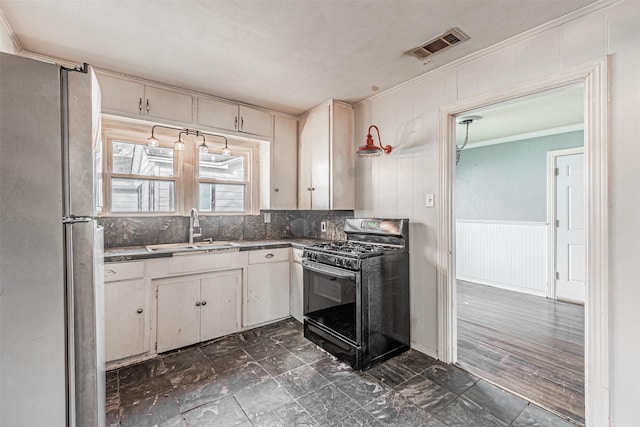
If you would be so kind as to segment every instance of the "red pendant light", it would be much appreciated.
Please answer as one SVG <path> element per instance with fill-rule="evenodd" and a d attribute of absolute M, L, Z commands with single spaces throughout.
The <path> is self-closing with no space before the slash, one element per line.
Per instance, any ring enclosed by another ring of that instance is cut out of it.
<path fill-rule="evenodd" d="M 368 130 L 368 133 L 366 139 L 365 144 L 357 148 L 357 155 L 363 157 L 376 157 L 380 156 L 383 152 L 388 155 L 392 152 L 392 148 L 390 145 L 382 146 L 379 130 L 376 125 L 371 125 Z M 373 129 L 374 127 L 378 135 L 379 146 L 375 145 L 371 132 L 372 127 Z"/>

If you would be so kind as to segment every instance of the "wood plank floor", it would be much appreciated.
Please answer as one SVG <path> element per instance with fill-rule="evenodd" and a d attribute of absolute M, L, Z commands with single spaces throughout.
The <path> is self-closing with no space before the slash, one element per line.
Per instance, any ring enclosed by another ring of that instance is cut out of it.
<path fill-rule="evenodd" d="M 458 364 L 473 373 L 546 408 L 584 425 L 584 306 L 556 301 L 548 299 L 458 280 Z"/>

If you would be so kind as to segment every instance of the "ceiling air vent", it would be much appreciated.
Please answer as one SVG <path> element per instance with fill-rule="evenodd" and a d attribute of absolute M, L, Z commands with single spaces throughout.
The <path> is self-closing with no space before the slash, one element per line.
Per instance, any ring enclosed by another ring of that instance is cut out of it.
<path fill-rule="evenodd" d="M 447 31 L 441 35 L 433 39 L 421 46 L 408 51 L 407 53 L 416 57 L 422 60 L 442 50 L 469 39 L 470 38 L 457 28 L 455 28 Z"/>

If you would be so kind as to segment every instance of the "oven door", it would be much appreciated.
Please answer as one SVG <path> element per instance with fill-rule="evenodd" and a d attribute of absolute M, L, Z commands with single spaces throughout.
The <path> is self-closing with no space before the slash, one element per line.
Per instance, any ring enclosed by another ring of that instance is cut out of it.
<path fill-rule="evenodd" d="M 316 326 L 356 347 L 361 344 L 361 310 L 360 273 L 323 264 L 318 263 L 304 259 L 302 263 L 303 267 L 304 316 L 307 321 Z"/>

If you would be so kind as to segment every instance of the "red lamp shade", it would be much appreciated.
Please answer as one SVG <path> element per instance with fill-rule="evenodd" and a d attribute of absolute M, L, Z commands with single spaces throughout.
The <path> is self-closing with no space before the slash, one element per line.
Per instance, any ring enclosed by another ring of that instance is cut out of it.
<path fill-rule="evenodd" d="M 383 152 L 388 155 L 392 152 L 392 147 L 389 145 L 383 146 L 381 142 L 379 130 L 376 125 L 371 125 L 368 130 L 368 133 L 366 139 L 365 144 L 357 148 L 357 155 L 363 157 L 376 157 L 380 156 Z M 379 146 L 375 145 L 371 132 L 372 127 L 373 129 L 374 127 L 378 135 Z"/>

